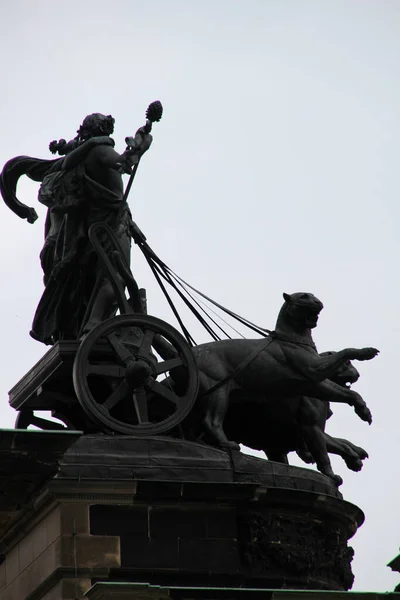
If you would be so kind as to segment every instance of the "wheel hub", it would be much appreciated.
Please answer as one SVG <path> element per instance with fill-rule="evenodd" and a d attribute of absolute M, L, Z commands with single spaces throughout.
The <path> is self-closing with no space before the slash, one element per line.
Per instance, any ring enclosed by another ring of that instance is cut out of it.
<path fill-rule="evenodd" d="M 138 360 L 130 362 L 126 369 L 125 377 L 131 390 L 144 385 L 149 377 L 154 374 L 154 370 L 150 364 L 143 360 Z"/>

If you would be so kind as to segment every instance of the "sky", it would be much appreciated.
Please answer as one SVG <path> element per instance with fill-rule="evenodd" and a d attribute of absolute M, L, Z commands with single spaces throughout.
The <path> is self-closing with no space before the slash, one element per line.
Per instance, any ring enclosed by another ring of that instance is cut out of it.
<path fill-rule="evenodd" d="M 86 113 L 101 112 L 116 117 L 115 147 L 123 152 L 125 138 L 143 124 L 146 105 L 159 98 L 164 106 L 164 118 L 153 127 L 154 143 L 142 161 L 129 199 L 134 218 L 159 256 L 182 277 L 217 301 L 263 326 L 273 329 L 284 292 L 312 291 L 325 305 L 313 337 L 320 351 L 375 345 L 381 353 L 374 361 L 356 364 L 362 376 L 355 386 L 372 410 L 374 421 L 370 427 L 359 419 L 349 406 L 334 406 L 327 432 L 362 446 L 371 454 L 360 474 L 349 471 L 340 459 L 332 459 L 335 471 L 343 477 L 342 495 L 365 511 L 366 521 L 350 543 L 354 548 L 355 590 L 391 591 L 400 579 L 385 566 L 398 553 L 400 541 L 399 517 L 400 479 L 398 475 L 400 406 L 396 385 L 399 351 L 399 193 L 398 162 L 400 133 L 400 1 L 394 0 L 154 0 L 147 2 L 132 0 L 70 0 L 61 4 L 50 0 L 15 0 L 0 7 L 1 36 L 0 165 L 18 154 L 49 158 L 48 144 L 52 139 L 72 138 Z M 44 208 L 36 203 L 38 185 L 21 179 L 19 199 L 36 208 L 41 218 L 32 226 L 3 207 L 0 224 L 0 270 L 3 286 L 0 304 L 2 318 L 0 426 L 12 428 L 16 413 L 8 405 L 7 392 L 47 350 L 28 336 L 35 308 L 43 289 L 38 257 L 43 240 Z M 176 324 L 138 250 L 132 249 L 132 269 L 140 285 L 147 289 L 149 313 Z M 198 328 L 192 325 L 197 341 L 207 341 Z"/>

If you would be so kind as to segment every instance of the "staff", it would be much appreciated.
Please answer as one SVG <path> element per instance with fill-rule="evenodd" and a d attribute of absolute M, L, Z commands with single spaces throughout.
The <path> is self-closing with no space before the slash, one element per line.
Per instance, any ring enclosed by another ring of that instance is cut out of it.
<path fill-rule="evenodd" d="M 150 134 L 153 122 L 159 122 L 163 113 L 163 107 L 160 101 L 153 101 L 148 107 L 146 111 L 146 124 L 137 131 L 135 138 L 126 136 L 125 141 L 127 145 L 127 150 L 135 151 L 140 145 L 142 141 L 142 135 Z M 123 199 L 126 202 L 138 168 L 140 160 L 140 156 L 139 156 L 136 163 L 133 168 L 124 194 Z"/>

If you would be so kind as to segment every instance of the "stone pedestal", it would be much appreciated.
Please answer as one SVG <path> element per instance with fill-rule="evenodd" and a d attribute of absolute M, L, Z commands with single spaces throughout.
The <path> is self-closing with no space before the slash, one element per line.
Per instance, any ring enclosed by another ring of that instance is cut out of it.
<path fill-rule="evenodd" d="M 30 502 L 3 526 L 1 541 L 4 560 L 0 568 L 0 600 L 72 600 L 83 597 L 94 585 L 113 583 L 120 591 L 128 583 L 146 583 L 152 586 L 199 588 L 279 588 L 326 590 L 348 590 L 353 580 L 350 565 L 353 550 L 346 544 L 363 520 L 363 514 L 357 507 L 345 501 L 327 478 L 317 472 L 262 460 L 236 452 L 228 453 L 198 444 L 158 437 L 142 439 L 125 436 L 98 436 L 80 436 L 59 461 L 59 473 L 44 484 L 40 482 Z"/>

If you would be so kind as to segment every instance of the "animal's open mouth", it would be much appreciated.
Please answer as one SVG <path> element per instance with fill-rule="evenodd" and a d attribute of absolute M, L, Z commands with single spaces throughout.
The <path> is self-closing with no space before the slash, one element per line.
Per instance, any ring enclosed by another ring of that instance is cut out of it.
<path fill-rule="evenodd" d="M 312 312 L 308 315 L 307 320 L 307 325 L 310 327 L 315 327 L 317 324 L 320 312 L 319 309 L 318 311 Z"/>
<path fill-rule="evenodd" d="M 354 375 L 352 376 L 348 375 L 345 380 L 340 380 L 340 378 L 334 381 L 337 383 L 337 384 L 348 389 L 350 389 L 353 383 L 356 383 L 359 377 L 358 375 Z"/>

